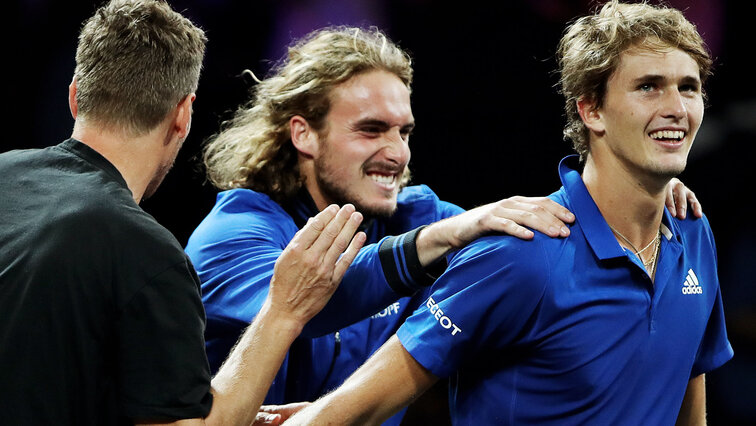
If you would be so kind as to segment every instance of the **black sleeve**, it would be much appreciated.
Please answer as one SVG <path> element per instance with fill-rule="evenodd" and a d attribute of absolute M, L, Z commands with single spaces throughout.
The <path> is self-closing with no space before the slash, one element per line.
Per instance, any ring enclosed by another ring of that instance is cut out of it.
<path fill-rule="evenodd" d="M 137 292 L 124 308 L 117 323 L 119 347 L 118 359 L 122 409 L 131 419 L 170 420 L 189 418 L 206 417 L 212 405 L 212 395 L 210 391 L 210 372 L 205 352 L 204 337 L 205 316 L 200 296 L 199 281 L 188 261 L 174 265 L 153 278 Z"/>

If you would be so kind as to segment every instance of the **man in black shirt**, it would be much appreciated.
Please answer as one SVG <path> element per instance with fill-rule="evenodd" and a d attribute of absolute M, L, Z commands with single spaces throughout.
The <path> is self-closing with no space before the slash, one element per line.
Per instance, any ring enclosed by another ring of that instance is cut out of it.
<path fill-rule="evenodd" d="M 251 423 L 286 350 L 306 322 L 323 307 L 365 238 L 360 232 L 352 239 L 362 217 L 350 206 L 327 208 L 299 233 L 280 261 L 286 268 L 277 266 L 262 316 L 250 326 L 212 383 L 204 350 L 204 312 L 200 298 L 199 279 L 177 240 L 137 205 L 155 191 L 170 168 L 188 132 L 206 39 L 203 32 L 160 0 L 112 0 L 87 21 L 80 34 L 74 78 L 69 89 L 69 102 L 75 122 L 72 137 L 59 145 L 40 150 L 11 151 L 0 155 L 0 311 L 3 317 L 0 327 L 0 411 L 5 424 L 109 424 L 165 422 L 187 419 L 212 423 Z"/>

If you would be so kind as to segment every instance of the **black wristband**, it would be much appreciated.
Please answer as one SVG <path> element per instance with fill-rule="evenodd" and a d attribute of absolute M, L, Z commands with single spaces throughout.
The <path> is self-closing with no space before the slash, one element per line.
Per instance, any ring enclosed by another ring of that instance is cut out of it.
<path fill-rule="evenodd" d="M 417 291 L 432 284 L 446 269 L 446 259 L 443 257 L 424 268 L 419 261 L 416 244 L 418 233 L 427 226 L 422 226 L 406 233 L 384 239 L 379 248 L 379 256 L 384 274 L 390 287 L 397 293 L 406 296 L 412 295 Z"/>

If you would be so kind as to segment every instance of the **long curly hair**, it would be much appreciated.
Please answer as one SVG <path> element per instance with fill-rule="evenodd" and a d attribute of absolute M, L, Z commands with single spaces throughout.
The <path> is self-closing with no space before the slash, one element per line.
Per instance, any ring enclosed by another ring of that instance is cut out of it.
<path fill-rule="evenodd" d="M 204 148 L 204 161 L 209 179 L 218 189 L 248 188 L 268 195 L 279 203 L 293 196 L 303 184 L 298 165 L 298 153 L 291 141 L 289 119 L 296 115 L 303 116 L 317 132 L 325 128 L 325 119 L 330 107 L 330 93 L 333 88 L 358 74 L 374 70 L 384 70 L 394 74 L 410 89 L 413 71 L 410 56 L 393 43 L 377 28 L 364 29 L 340 26 L 317 30 L 291 45 L 285 58 L 274 67 L 269 77 L 259 82 L 253 89 L 251 99 L 237 110 L 233 118 L 223 124 L 220 132 L 209 139 Z"/>

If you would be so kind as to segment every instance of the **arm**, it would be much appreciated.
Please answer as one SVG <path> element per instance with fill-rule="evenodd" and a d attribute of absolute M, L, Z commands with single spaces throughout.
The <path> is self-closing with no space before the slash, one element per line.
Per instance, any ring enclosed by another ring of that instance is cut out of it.
<path fill-rule="evenodd" d="M 436 277 L 429 274 L 425 268 L 454 250 L 459 249 L 488 232 L 502 232 L 528 240 L 535 234 L 524 226 L 555 236 L 567 236 L 570 232 L 564 223 L 574 221 L 574 215 L 561 205 L 545 197 L 513 197 L 448 217 L 451 210 L 444 210 L 443 203 L 431 193 L 436 201 L 434 206 L 443 219 L 423 228 L 417 228 L 404 234 L 382 240 L 380 244 L 368 246 L 361 251 L 333 298 L 320 313 L 308 324 L 303 332 L 304 336 L 315 337 L 337 330 L 367 317 L 383 308 L 401 296 L 410 296 L 433 283 Z"/>
<path fill-rule="evenodd" d="M 211 411 L 205 420 L 205 424 L 252 424 L 266 393 L 291 343 L 297 336 L 306 322 L 322 308 L 337 286 L 364 241 L 365 237 L 362 232 L 352 238 L 362 218 L 350 204 L 339 210 L 334 205 L 326 209 L 314 218 L 297 234 L 276 263 L 267 298 L 260 313 L 244 333 L 237 345 L 212 381 L 213 403 Z M 202 424 L 202 419 L 193 419 L 185 424 Z"/>
<path fill-rule="evenodd" d="M 438 379 L 416 361 L 404 348 L 395 335 L 342 385 L 338 389 L 297 413 L 286 424 L 298 425 L 303 424 L 334 424 L 357 425 L 379 424 L 410 403 L 434 384 Z"/>
<path fill-rule="evenodd" d="M 705 379 L 703 374 L 695 377 L 689 381 L 679 414 L 676 422 L 676 426 L 706 426 L 705 395 Z"/>

